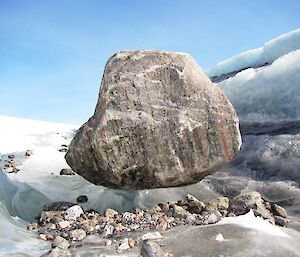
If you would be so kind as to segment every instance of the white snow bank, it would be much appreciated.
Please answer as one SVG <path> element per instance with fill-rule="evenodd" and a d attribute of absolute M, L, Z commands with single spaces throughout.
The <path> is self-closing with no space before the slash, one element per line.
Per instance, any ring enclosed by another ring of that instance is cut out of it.
<path fill-rule="evenodd" d="M 284 237 L 289 237 L 289 235 L 287 234 L 277 226 L 273 225 L 267 221 L 262 219 L 261 217 L 255 217 L 255 216 L 252 210 L 250 210 L 247 214 L 238 216 L 236 217 L 226 217 L 217 223 L 217 225 L 231 224 L 235 224 L 243 227 L 252 229 L 260 231 L 270 235 Z"/>
<path fill-rule="evenodd" d="M 300 29 L 298 29 L 285 34 L 280 36 L 266 43 L 265 43 L 264 47 L 251 50 L 247 51 L 235 56 L 225 60 L 210 68 L 205 71 L 209 77 L 221 76 L 220 75 L 242 70 L 247 68 L 261 66 L 265 64 L 270 64 L 280 57 L 290 52 L 300 49 Z"/>
<path fill-rule="evenodd" d="M 257 69 L 248 69 L 236 74 L 236 76 L 224 80 L 218 84 L 234 106 L 241 121 L 254 121 L 258 122 L 263 121 L 273 121 L 299 119 L 300 117 L 300 49 L 293 52 L 291 52 L 279 58 L 269 66 Z"/>
<path fill-rule="evenodd" d="M 271 63 L 280 57 L 288 53 L 296 50 L 300 48 L 300 29 L 298 29 L 285 34 L 280 36 L 266 43 L 265 43 L 262 56 L 263 60 L 263 62 L 266 62 Z"/>
<path fill-rule="evenodd" d="M 221 76 L 219 75 L 225 74 L 236 71 L 239 71 L 246 68 L 253 67 L 261 65 L 262 56 L 263 50 L 263 48 L 256 48 L 258 49 L 249 50 L 240 54 L 220 62 L 215 66 L 206 70 L 207 75 L 210 77 Z"/>
<path fill-rule="evenodd" d="M 0 115 L 0 154 L 22 151 L 29 149 L 34 149 L 39 146 L 51 145 L 55 144 L 57 145 L 64 144 L 66 140 L 60 135 L 77 128 L 79 126 L 57 123 L 41 121 L 19 118 L 4 116 Z"/>

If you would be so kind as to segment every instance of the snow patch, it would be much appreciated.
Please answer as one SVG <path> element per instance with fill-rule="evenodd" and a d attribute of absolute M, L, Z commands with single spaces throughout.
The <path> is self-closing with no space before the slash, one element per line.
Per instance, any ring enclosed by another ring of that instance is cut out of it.
<path fill-rule="evenodd" d="M 261 217 L 255 217 L 255 216 L 252 210 L 250 210 L 247 214 L 236 217 L 226 217 L 217 223 L 217 225 L 234 224 L 247 228 L 248 228 L 260 231 L 270 235 L 282 237 L 289 237 L 289 235 L 287 234 L 277 226 L 273 225 L 267 221 L 262 219 Z"/>
<path fill-rule="evenodd" d="M 300 29 L 298 29 L 285 34 L 280 36 L 266 43 L 265 43 L 264 47 L 246 51 L 242 53 L 220 62 L 216 65 L 206 70 L 207 75 L 210 77 L 216 77 L 233 72 L 236 72 L 248 68 L 253 67 L 253 68 L 273 63 L 277 59 L 282 56 L 290 52 L 300 49 Z"/>
<path fill-rule="evenodd" d="M 220 86 L 235 108 L 241 121 L 257 122 L 261 122 L 285 120 L 300 119 L 300 113 L 300 48 L 299 50 L 291 52 L 279 58 L 269 66 L 258 69 L 248 69 L 236 74 L 236 76 L 229 78 L 219 83 L 218 86 Z"/>
<path fill-rule="evenodd" d="M 58 123 L 49 122 L 41 121 L 19 118 L 4 116 L 0 115 L 0 153 L 4 154 L 5 153 L 17 152 L 24 151 L 28 149 L 34 149 L 39 146 L 52 145 L 57 145 L 66 143 L 66 138 L 61 135 L 65 133 L 70 132 L 78 128 L 78 126 Z"/>

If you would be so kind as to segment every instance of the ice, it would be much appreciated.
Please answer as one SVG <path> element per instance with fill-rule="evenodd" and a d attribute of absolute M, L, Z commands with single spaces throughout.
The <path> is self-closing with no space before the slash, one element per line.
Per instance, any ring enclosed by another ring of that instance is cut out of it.
<path fill-rule="evenodd" d="M 300 29 L 298 29 L 285 34 L 280 36 L 266 43 L 265 43 L 263 47 L 247 51 L 227 59 L 208 69 L 206 72 L 209 77 L 217 77 L 226 74 L 243 70 L 248 68 L 253 67 L 253 68 L 273 63 L 277 59 L 282 56 L 290 52 L 300 49 Z"/>
<path fill-rule="evenodd" d="M 259 48 L 255 49 L 249 50 L 225 60 L 220 62 L 216 65 L 206 70 L 206 74 L 210 77 L 221 76 L 219 75 L 226 74 L 236 71 L 239 71 L 246 68 L 259 66 L 262 65 L 262 58 L 263 48 Z"/>
<path fill-rule="evenodd" d="M 255 217 L 255 216 L 252 210 L 250 210 L 247 214 L 239 216 L 235 218 L 231 217 L 227 217 L 223 219 L 219 222 L 217 223 L 218 225 L 231 224 L 235 224 L 243 227 L 248 228 L 254 229 L 265 233 L 270 235 L 284 237 L 289 237 L 285 232 L 278 227 L 273 225 L 267 221 L 262 219 L 261 217 Z"/>
<path fill-rule="evenodd" d="M 6 116 L 0 115 L 0 154 L 22 151 L 29 149 L 34 149 L 39 146 L 51 145 L 56 144 L 57 148 L 62 144 L 66 143 L 68 141 L 61 134 L 68 132 L 73 133 L 71 132 L 79 127 L 75 125 L 64 124 L 26 119 Z"/>
<path fill-rule="evenodd" d="M 234 106 L 241 121 L 258 122 L 274 121 L 300 119 L 300 50 L 296 50 L 285 55 L 279 58 L 269 66 L 258 69 L 248 69 L 236 74 L 236 76 L 224 80 L 218 84 Z"/>
<path fill-rule="evenodd" d="M 280 36 L 266 43 L 265 43 L 262 56 L 263 62 L 267 63 L 271 63 L 280 57 L 288 53 L 296 50 L 300 48 L 300 29 L 298 29 L 285 34 Z"/>

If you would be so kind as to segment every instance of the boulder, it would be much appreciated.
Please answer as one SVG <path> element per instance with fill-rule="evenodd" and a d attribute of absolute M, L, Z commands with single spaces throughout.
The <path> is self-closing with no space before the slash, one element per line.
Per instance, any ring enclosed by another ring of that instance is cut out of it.
<path fill-rule="evenodd" d="M 215 86 L 200 68 L 191 56 L 183 53 L 179 53 L 156 51 L 125 51 L 114 55 L 107 62 L 94 115 L 80 128 L 70 145 L 66 157 L 67 162 L 75 172 L 95 184 L 118 189 L 140 189 L 182 186 L 195 183 L 217 170 L 226 163 L 233 159 L 240 149 L 241 141 L 238 118 L 232 105 L 217 86 Z"/>

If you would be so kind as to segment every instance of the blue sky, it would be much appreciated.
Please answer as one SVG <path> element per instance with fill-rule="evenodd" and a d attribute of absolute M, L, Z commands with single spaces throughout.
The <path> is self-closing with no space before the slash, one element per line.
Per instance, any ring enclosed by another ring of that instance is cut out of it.
<path fill-rule="evenodd" d="M 155 49 L 186 52 L 192 55 L 205 70 L 220 61 L 246 50 L 262 46 L 267 41 L 279 35 L 300 27 L 300 1 L 296 0 L 178 0 L 63 0 L 19 0 L 0 0 L 0 115 L 6 115 L 77 124 L 85 122 L 93 113 L 97 98 L 104 65 L 107 59 L 117 51 L 131 49 Z"/>

